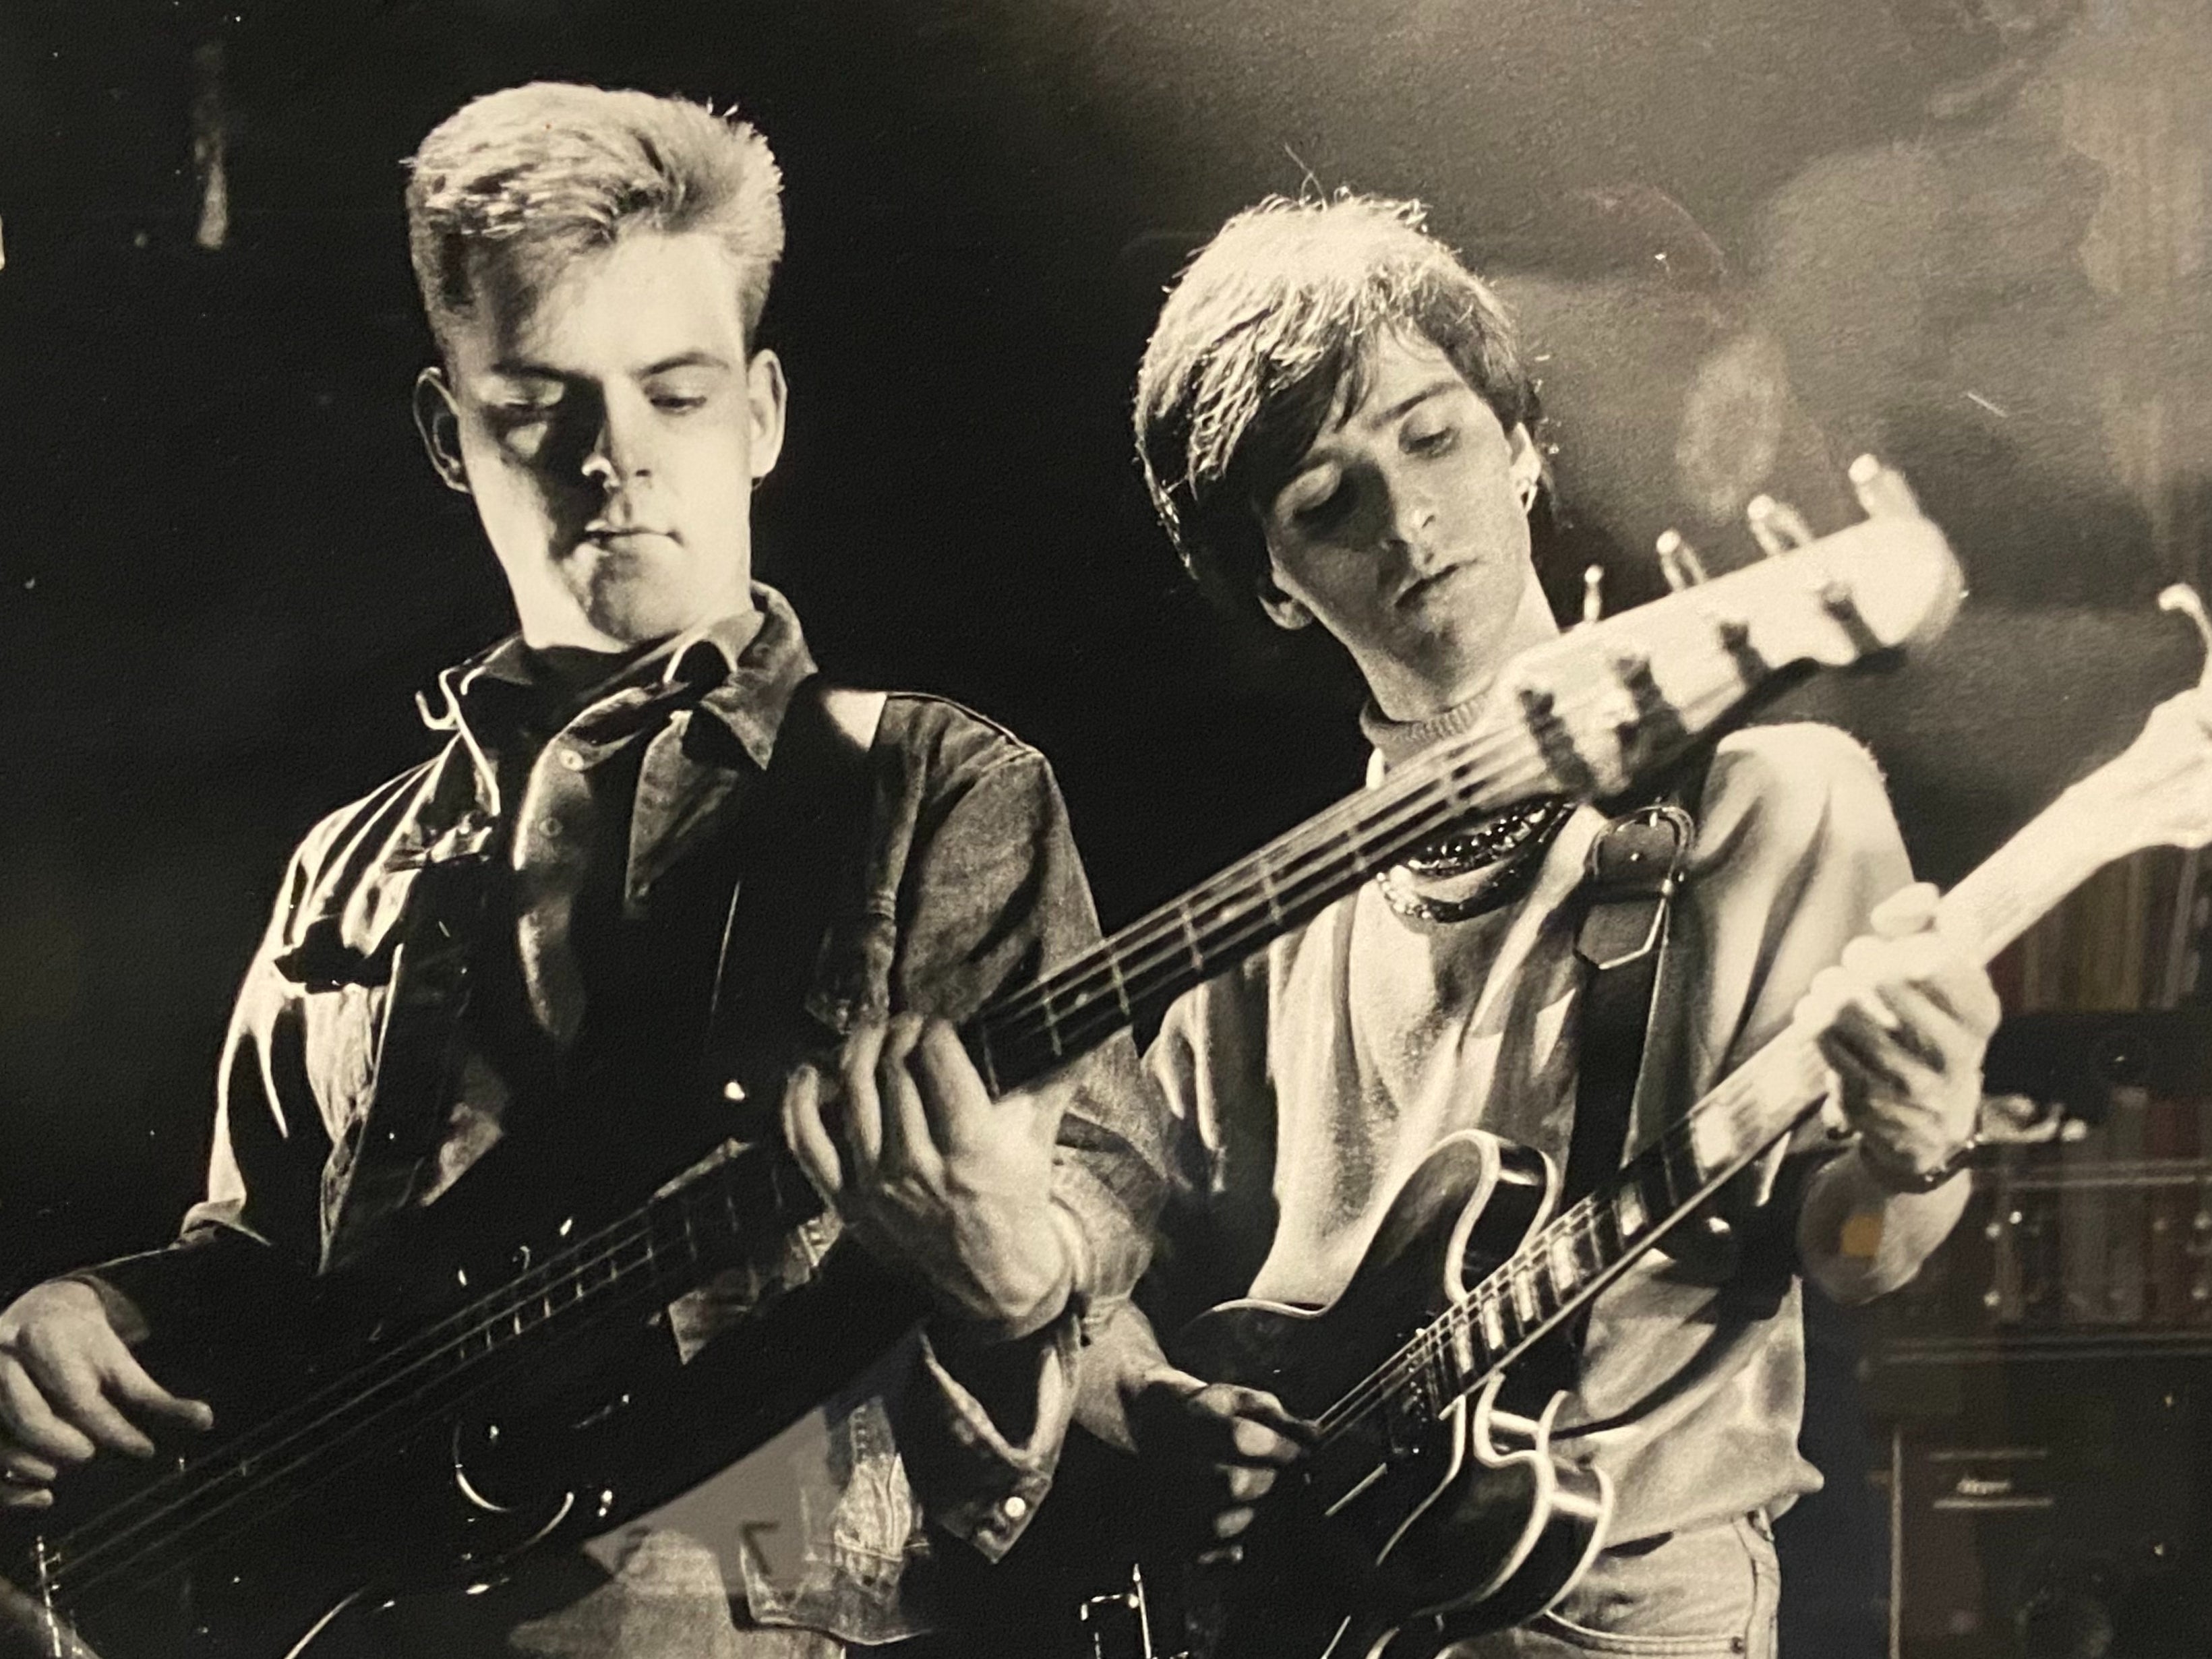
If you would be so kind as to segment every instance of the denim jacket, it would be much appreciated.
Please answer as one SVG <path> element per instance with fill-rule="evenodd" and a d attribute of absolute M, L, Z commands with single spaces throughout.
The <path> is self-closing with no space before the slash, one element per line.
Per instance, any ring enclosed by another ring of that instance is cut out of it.
<path fill-rule="evenodd" d="M 324 1272 L 363 1249 L 395 1210 L 434 1200 L 497 1136 L 496 1103 L 459 1103 L 430 1143 L 401 1129 L 386 1076 L 422 1074 L 406 1032 L 440 1011 L 394 946 L 423 870 L 496 840 L 519 872 L 512 913 L 523 988 L 540 1024 L 557 1035 L 580 1018 L 579 965 L 567 949 L 562 860 L 580 857 L 594 769 L 620 755 L 629 811 L 620 890 L 625 912 L 650 906 L 656 884 L 714 836 L 728 835 L 761 779 L 793 688 L 813 669 L 793 616 L 772 589 L 754 590 L 763 618 L 749 641 L 714 629 L 675 642 L 664 668 L 592 702 L 519 763 L 486 740 L 482 695 L 516 659 L 513 641 L 445 675 L 425 719 L 451 736 L 435 757 L 322 821 L 292 858 L 270 927 L 240 993 L 222 1061 L 209 1189 L 171 1248 L 106 1264 L 86 1277 L 155 1331 L 246 1274 Z M 802 1565 L 779 1576 L 748 1559 L 744 1589 L 757 1617 L 878 1643 L 927 1627 L 926 1520 L 994 1559 L 1012 1547 L 1048 1486 L 1072 1407 L 1075 1355 L 1141 1273 L 1161 1188 L 1153 1094 L 1124 1035 L 1047 1080 L 1066 1104 L 1054 1194 L 1079 1263 L 1069 1311 L 1029 1342 L 1036 1382 L 1032 1431 L 1012 1443 L 920 1331 L 820 1414 L 817 1455 L 796 1474 L 805 1518 Z M 872 805 L 860 902 L 834 918 L 809 990 L 808 1010 L 832 1030 L 901 1008 L 964 1018 L 1004 986 L 1038 974 L 1096 941 L 1098 926 L 1056 787 L 1043 757 L 998 727 L 942 699 L 896 693 L 885 700 L 866 761 Z M 817 1256 L 836 1229 L 824 1218 L 799 1245 Z M 686 678 L 695 691 L 670 711 L 654 702 Z M 669 987 L 671 996 L 712 994 L 702 985 Z"/>

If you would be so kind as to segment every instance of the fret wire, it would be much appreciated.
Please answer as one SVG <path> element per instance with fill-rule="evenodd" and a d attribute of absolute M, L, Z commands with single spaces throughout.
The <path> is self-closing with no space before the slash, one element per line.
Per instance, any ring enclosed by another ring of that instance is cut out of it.
<path fill-rule="evenodd" d="M 1333 840 L 1352 852 L 1355 869 L 1365 869 L 1373 858 L 1364 845 L 1350 842 L 1350 831 L 1364 817 L 1370 837 L 1383 830 L 1397 830 L 1413 845 L 1431 829 L 1425 819 L 1441 810 L 1450 822 L 1466 815 L 1464 786 L 1445 791 L 1435 777 L 1417 777 L 1397 800 L 1389 799 L 1387 789 L 1354 797 L 1285 837 L 1289 842 L 1309 834 L 1309 845 L 1262 848 L 1193 892 L 1194 901 L 1225 893 L 1230 899 L 1251 886 L 1259 871 L 1267 909 L 1279 915 L 1284 908 L 1271 869 L 1289 870 L 1318 854 L 1327 858 L 1326 840 Z M 1170 918 L 1163 910 L 1140 921 L 1115 939 L 1107 940 L 1048 980 L 1017 994 L 986 1016 L 994 1024 L 1034 1014 L 1040 1005 L 1036 992 L 1096 971 L 1109 955 L 1133 957 Z M 1511 799 L 1514 789 L 1540 786 L 1548 775 L 1539 760 L 1531 767 L 1528 757 L 1507 754 L 1495 784 Z M 1339 817 L 1352 820 L 1349 824 L 1333 822 Z"/>
<path fill-rule="evenodd" d="M 1501 806 L 1520 798 L 1514 790 L 1538 789 L 1555 778 L 1548 759 L 1535 747 L 1521 716 L 1501 708 L 1494 720 L 1448 745 L 1441 745 L 1400 775 L 1407 781 L 1402 793 L 1394 793 L 1393 781 L 1339 803 L 1221 872 L 1189 896 L 1210 908 L 1225 893 L 1231 900 L 1259 878 L 1273 921 L 1286 908 L 1267 888 L 1270 866 L 1292 866 L 1331 839 L 1352 850 L 1356 870 L 1370 868 L 1373 854 L 1351 840 L 1352 831 L 1364 825 L 1371 838 L 1404 829 L 1409 808 L 1416 819 L 1443 800 L 1455 821 L 1481 807 L 1470 802 L 1485 772 L 1492 772 L 1491 798 Z M 1041 983 L 1055 987 L 1097 972 L 1100 963 L 1113 955 L 1134 961 L 1170 919 L 1156 911 Z M 984 1015 L 994 1031 L 1036 1018 L 1042 1006 L 1032 985 Z M 1586 713 L 1611 694 L 1608 686 L 1594 682 L 1567 703 L 1552 702 L 1552 718 L 1556 721 Z M 1419 828 L 1404 841 L 1384 845 L 1418 845 Z"/>
<path fill-rule="evenodd" d="M 1075 972 L 1097 973 L 1103 960 L 1117 960 L 1131 1004 L 1142 1007 L 1153 994 L 1153 984 L 1172 989 L 1189 969 L 1184 964 L 1192 963 L 1202 976 L 1219 960 L 1241 958 L 1256 942 L 1273 935 L 1276 918 L 1295 913 L 1293 907 L 1313 896 L 1324 904 L 1329 896 L 1349 884 L 1343 870 L 1328 866 L 1311 876 L 1301 875 L 1307 890 L 1285 903 L 1285 890 L 1279 884 L 1263 904 L 1246 907 L 1232 924 L 1224 925 L 1212 950 L 1193 958 L 1193 939 L 1186 933 L 1171 947 L 1153 948 L 1148 959 L 1139 963 L 1135 959 L 1152 942 L 1129 945 L 1115 951 L 1113 958 L 1103 958 L 1052 976 L 1055 983 Z M 1024 1023 L 1036 1018 L 1043 1006 L 1040 1000 L 1030 998 L 989 1014 L 995 1045 L 1011 1036 L 1018 1042 Z M 1367 866 L 1355 860 L 1352 866 L 1355 876 Z M 1444 816 L 1437 820 L 1438 829 L 1454 820 Z"/>

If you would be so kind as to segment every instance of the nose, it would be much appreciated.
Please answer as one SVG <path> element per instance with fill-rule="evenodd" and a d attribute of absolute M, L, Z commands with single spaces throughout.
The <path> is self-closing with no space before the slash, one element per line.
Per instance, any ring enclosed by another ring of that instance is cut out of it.
<path fill-rule="evenodd" d="M 1434 501 L 1428 491 L 1409 487 L 1405 480 L 1393 477 L 1385 484 L 1389 492 L 1388 534 L 1389 540 L 1419 560 L 1434 551 L 1432 532 L 1437 515 Z"/>
<path fill-rule="evenodd" d="M 610 492 L 651 476 L 635 434 L 630 429 L 632 422 L 611 405 L 602 410 L 597 429 L 580 465 L 583 474 Z"/>

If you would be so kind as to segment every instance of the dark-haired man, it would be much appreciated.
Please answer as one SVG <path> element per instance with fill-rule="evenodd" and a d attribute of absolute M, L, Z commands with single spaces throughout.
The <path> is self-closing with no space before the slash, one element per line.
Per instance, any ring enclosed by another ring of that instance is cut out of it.
<path fill-rule="evenodd" d="M 438 1202 L 488 1150 L 565 1113 L 581 1127 L 576 1182 L 595 1179 L 610 1145 L 652 1151 L 696 1092 L 743 1094 L 701 1068 L 733 985 L 785 985 L 839 1048 L 830 1067 L 800 1066 L 782 1113 L 792 1146 L 847 1229 L 927 1285 L 935 1315 L 859 1387 L 828 1407 L 785 1515 L 804 1534 L 780 1575 L 747 1556 L 726 1593 L 705 1552 L 665 1530 L 636 1538 L 609 1571 L 518 1579 L 417 1618 L 406 1603 L 331 1636 L 391 1654 L 821 1655 L 915 1635 L 933 1621 L 925 1567 L 932 1547 L 1004 1553 L 1043 1496 L 1068 1417 L 1084 1322 L 1108 1311 L 1139 1270 L 1156 1176 L 1142 1156 L 1151 1099 L 1125 1038 L 1024 1093 L 991 1102 L 948 1023 L 1096 938 L 1096 922 L 1054 781 L 1036 751 L 946 702 L 824 690 L 785 601 L 751 578 L 750 490 L 775 465 L 785 431 L 785 376 L 757 331 L 783 237 L 776 164 L 750 126 L 681 100 L 537 84 L 478 99 L 431 132 L 414 160 L 407 203 L 414 264 L 441 359 L 418 382 L 416 417 L 438 477 L 471 499 L 514 599 L 520 633 L 442 677 L 428 716 L 445 739 L 435 757 L 323 821 L 296 854 L 240 999 L 222 1063 L 210 1185 L 174 1246 L 33 1288 L 0 1314 L 0 1503 L 36 1510 L 74 1465 L 208 1432 L 210 1413 L 147 1373 L 132 1350 L 241 1296 L 282 1296 L 337 1265 L 368 1261 L 399 1215 Z M 867 821 L 817 828 L 823 892 L 811 925 L 749 935 L 751 893 L 808 872 L 769 850 L 796 841 L 775 813 L 839 799 Z M 849 796 L 777 782 L 803 710 L 812 744 L 859 780 Z M 671 1325 L 690 1346 L 713 1334 L 718 1301 L 679 1303 Z M 762 965 L 732 955 L 788 936 L 791 958 Z M 793 1247 L 818 1256 L 834 1224 Z"/>
<path fill-rule="evenodd" d="M 1804 1377 L 1796 1268 L 1847 1300 L 1901 1284 L 1955 1223 L 1966 1189 L 1947 1175 L 1971 1131 L 1996 999 L 1981 969 L 1930 930 L 1877 773 L 1863 750 L 1826 727 L 1746 729 L 1721 742 L 1692 805 L 1695 824 L 1628 1139 L 1639 1145 L 1795 1018 L 1815 1033 L 1838 1079 L 1829 1114 L 1725 1196 L 1726 1238 L 1645 1260 L 1594 1304 L 1559 1447 L 1611 1476 L 1618 1498 L 1607 1552 L 1554 1610 L 1454 1653 L 1772 1654 L 1778 1587 L 1769 1520 L 1819 1479 L 1796 1449 Z M 1157 508 L 1187 562 L 1217 595 L 1285 629 L 1325 629 L 1365 679 L 1376 775 L 1476 721 L 1502 665 L 1558 631 L 1535 579 L 1527 516 L 1545 475 L 1534 397 L 1507 315 L 1406 203 L 1273 200 L 1231 220 L 1178 280 L 1148 345 L 1138 386 L 1137 440 Z M 1538 807 L 1430 848 L 1174 1007 L 1149 1058 L 1179 1122 L 1175 1193 L 1147 1306 L 1165 1319 L 1238 1295 L 1319 1306 L 1342 1291 L 1398 1186 L 1443 1134 L 1480 1126 L 1565 1160 L 1574 1136 L 1587 968 L 1576 956 L 1576 901 L 1601 815 Z M 1196 1492 L 1214 1545 L 1239 1537 L 1304 1437 L 1274 1397 L 1177 1370 L 1133 1308 L 1092 1351 L 1085 1419 Z"/>

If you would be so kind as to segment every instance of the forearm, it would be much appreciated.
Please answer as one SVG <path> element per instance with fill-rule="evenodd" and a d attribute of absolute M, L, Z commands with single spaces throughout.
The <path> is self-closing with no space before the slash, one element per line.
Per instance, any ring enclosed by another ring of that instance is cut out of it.
<path fill-rule="evenodd" d="M 118 1333 L 133 1346 L 154 1335 L 293 1304 L 306 1285 L 305 1275 L 294 1263 L 254 1236 L 236 1227 L 210 1224 L 197 1227 L 167 1246 L 94 1265 L 65 1276 L 94 1288 Z"/>
<path fill-rule="evenodd" d="M 1835 1301 L 1847 1304 L 1863 1303 L 1897 1289 L 1910 1281 L 1955 1226 L 1970 1195 L 1970 1182 L 1962 1173 L 1928 1193 L 1900 1193 L 1884 1183 L 1855 1147 L 1825 1162 L 1808 1179 L 1798 1224 L 1798 1244 L 1806 1275 Z"/>

